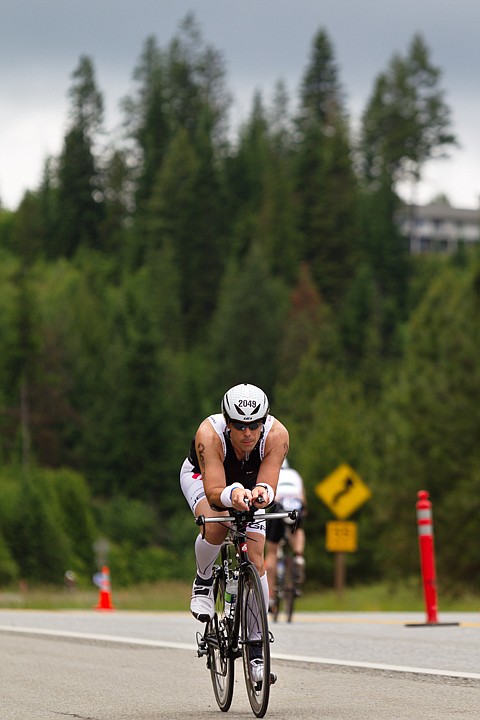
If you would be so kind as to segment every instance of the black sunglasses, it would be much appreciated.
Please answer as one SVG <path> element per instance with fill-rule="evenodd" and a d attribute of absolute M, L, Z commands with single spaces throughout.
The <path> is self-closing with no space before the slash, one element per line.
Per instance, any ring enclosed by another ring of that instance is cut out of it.
<path fill-rule="evenodd" d="M 262 421 L 257 421 L 249 423 L 246 423 L 231 421 L 232 426 L 237 430 L 242 431 L 246 430 L 247 428 L 251 430 L 255 430 L 259 428 L 258 427 L 262 425 Z"/>

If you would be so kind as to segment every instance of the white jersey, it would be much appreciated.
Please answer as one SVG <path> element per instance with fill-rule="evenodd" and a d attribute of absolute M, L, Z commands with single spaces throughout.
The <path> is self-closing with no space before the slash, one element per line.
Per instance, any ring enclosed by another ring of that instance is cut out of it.
<path fill-rule="evenodd" d="M 304 496 L 303 481 L 299 473 L 295 470 L 291 468 L 281 468 L 279 475 L 279 479 L 277 487 L 275 499 L 279 502 L 285 498 L 289 498 L 302 500 Z"/>

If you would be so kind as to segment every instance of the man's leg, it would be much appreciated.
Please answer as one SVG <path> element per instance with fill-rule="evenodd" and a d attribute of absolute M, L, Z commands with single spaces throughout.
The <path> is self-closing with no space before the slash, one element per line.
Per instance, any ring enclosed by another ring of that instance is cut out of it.
<path fill-rule="evenodd" d="M 305 541 L 305 534 L 303 528 L 298 528 L 294 534 L 290 534 L 289 539 L 290 545 L 294 554 L 293 563 L 293 567 L 294 579 L 297 584 L 300 585 L 305 581 L 305 561 L 304 557 Z"/>
<path fill-rule="evenodd" d="M 274 601 L 275 594 L 276 580 L 277 558 L 278 543 L 267 540 L 266 543 L 266 547 L 265 564 L 268 577 L 269 595 L 269 605 L 272 606 Z"/>
<path fill-rule="evenodd" d="M 213 617 L 215 610 L 213 595 L 213 584 L 212 569 L 226 535 L 227 529 L 220 524 L 213 523 L 205 525 L 205 538 L 200 533 L 195 540 L 196 576 L 192 589 L 190 608 L 193 615 L 201 622 L 206 622 Z M 205 498 L 198 502 L 195 508 L 195 516 L 203 515 L 207 517 L 218 516 L 226 514 L 213 511 Z"/>

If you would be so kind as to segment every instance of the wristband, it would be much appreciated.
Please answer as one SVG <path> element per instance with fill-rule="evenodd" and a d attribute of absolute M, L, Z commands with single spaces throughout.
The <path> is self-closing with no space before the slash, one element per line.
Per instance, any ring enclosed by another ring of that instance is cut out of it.
<path fill-rule="evenodd" d="M 268 496 L 268 504 L 272 503 L 275 497 L 275 493 L 272 487 L 267 483 L 256 483 L 258 484 L 254 487 L 262 487 L 267 490 Z"/>
<path fill-rule="evenodd" d="M 240 482 L 235 482 L 230 485 L 226 486 L 222 491 L 220 495 L 220 500 L 222 505 L 227 508 L 232 507 L 232 498 L 231 498 L 233 490 L 237 488 L 241 488 L 244 489 L 244 486 Z"/>

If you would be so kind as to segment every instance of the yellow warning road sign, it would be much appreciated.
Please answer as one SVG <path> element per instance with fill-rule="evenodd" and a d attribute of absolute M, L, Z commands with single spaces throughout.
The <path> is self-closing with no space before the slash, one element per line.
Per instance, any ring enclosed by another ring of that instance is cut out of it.
<path fill-rule="evenodd" d="M 326 550 L 330 552 L 356 552 L 358 544 L 357 538 L 358 534 L 357 529 L 357 523 L 352 521 L 342 521 L 336 520 L 326 522 Z"/>
<path fill-rule="evenodd" d="M 348 464 L 342 464 L 316 486 L 315 491 L 317 495 L 334 514 L 340 520 L 346 519 L 371 497 L 371 492 L 355 471 Z"/>

